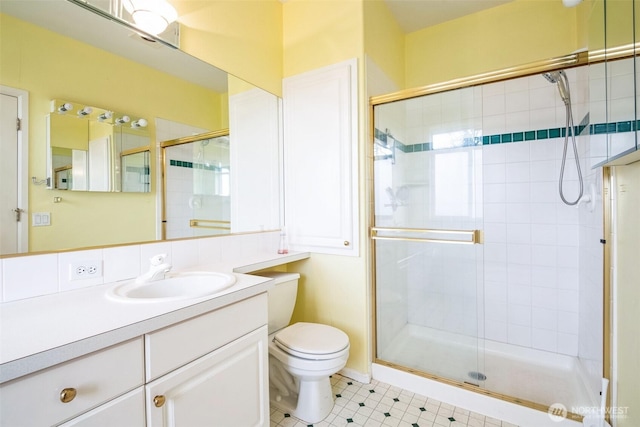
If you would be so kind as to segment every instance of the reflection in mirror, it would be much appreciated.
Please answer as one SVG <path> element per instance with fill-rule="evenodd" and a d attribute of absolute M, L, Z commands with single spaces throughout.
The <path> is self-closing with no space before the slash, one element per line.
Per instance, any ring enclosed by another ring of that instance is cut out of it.
<path fill-rule="evenodd" d="M 49 188 L 60 190 L 87 191 L 138 192 L 150 192 L 150 171 L 149 162 L 150 138 L 146 119 L 89 106 L 78 107 L 76 113 L 73 103 L 54 100 L 51 102 L 52 112 L 47 118 L 48 142 Z M 130 154 L 148 152 L 137 157 L 139 164 L 133 165 L 128 161 L 128 171 L 122 163 L 123 154 Z M 126 178 L 128 185 L 123 185 Z"/>
<path fill-rule="evenodd" d="M 230 155 L 229 136 L 223 132 L 213 132 L 161 143 L 163 150 L 164 192 L 164 239 L 226 234 L 230 233 Z"/>
<path fill-rule="evenodd" d="M 28 187 L 29 212 L 50 212 L 51 225 L 40 227 L 27 226 L 29 252 L 54 251 L 157 240 L 162 238 L 161 214 L 160 155 L 159 142 L 211 131 L 230 128 L 232 173 L 230 193 L 232 222 L 242 226 L 232 232 L 277 229 L 280 223 L 280 189 L 278 99 L 272 94 L 243 82 L 244 88 L 230 91 L 229 80 L 237 84 L 240 80 L 179 50 L 163 44 L 144 41 L 129 28 L 94 14 L 66 0 L 1 0 L 0 5 L 0 84 L 4 87 L 21 89 L 29 93 L 29 158 L 22 179 Z M 77 102 L 76 108 L 85 103 L 107 106 L 115 111 L 130 111 L 148 120 L 147 132 L 151 143 L 148 153 L 132 153 L 129 139 L 137 135 L 130 126 L 136 117 L 113 134 L 113 140 L 122 144 L 120 178 L 121 192 L 68 191 L 74 184 L 72 155 L 61 150 L 56 150 L 56 189 L 46 190 L 44 185 L 37 185 L 49 169 L 54 179 L 53 165 L 47 165 L 46 116 L 51 113 L 50 101 L 62 97 Z M 252 184 L 256 181 L 270 184 L 273 192 L 266 193 Z M 232 95 L 243 100 L 232 109 L 229 105 Z M 153 165 L 147 170 L 143 163 L 147 156 Z M 240 152 L 233 153 L 237 133 Z M 266 197 L 275 202 L 275 208 L 264 203 Z M 260 93 L 258 97 L 241 97 L 245 93 Z M 273 153 L 268 158 L 261 154 L 268 148 Z M 128 194 L 128 188 L 145 193 Z M 19 250 L 3 250 L 2 256 Z M 31 184 L 31 176 L 40 178 Z M 270 219 L 256 218 L 268 214 Z"/>

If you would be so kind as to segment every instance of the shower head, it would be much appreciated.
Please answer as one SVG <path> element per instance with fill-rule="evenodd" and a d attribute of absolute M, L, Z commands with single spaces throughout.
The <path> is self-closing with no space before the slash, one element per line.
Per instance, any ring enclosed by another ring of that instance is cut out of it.
<path fill-rule="evenodd" d="M 557 84 L 558 88 L 561 98 L 566 105 L 570 105 L 570 95 L 567 76 L 563 70 L 542 73 L 543 77 L 553 84 Z"/>
<path fill-rule="evenodd" d="M 557 83 L 560 78 L 560 73 L 557 71 L 552 71 L 554 72 L 549 72 L 541 74 L 549 81 L 549 82 L 553 84 Z"/>

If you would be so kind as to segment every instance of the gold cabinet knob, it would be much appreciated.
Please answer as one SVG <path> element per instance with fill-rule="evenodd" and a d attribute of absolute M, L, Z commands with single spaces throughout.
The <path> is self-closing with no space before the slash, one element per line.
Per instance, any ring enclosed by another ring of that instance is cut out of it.
<path fill-rule="evenodd" d="M 343 244 L 345 245 L 343 246 L 349 246 L 350 244 L 350 242 L 345 240 Z"/>
<path fill-rule="evenodd" d="M 164 405 L 166 400 L 165 396 L 161 395 L 160 395 L 153 397 L 153 402 L 156 407 L 161 407 Z"/>
<path fill-rule="evenodd" d="M 77 390 L 74 388 L 64 388 L 60 393 L 60 401 L 63 403 L 68 403 L 72 401 L 75 398 L 77 394 Z"/>

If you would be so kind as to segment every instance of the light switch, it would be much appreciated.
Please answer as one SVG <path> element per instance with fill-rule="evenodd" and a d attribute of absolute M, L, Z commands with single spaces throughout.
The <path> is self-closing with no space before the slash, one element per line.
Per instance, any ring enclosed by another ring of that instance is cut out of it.
<path fill-rule="evenodd" d="M 32 226 L 36 227 L 39 226 L 49 226 L 51 225 L 50 220 L 51 216 L 50 212 L 36 212 L 32 214 Z"/>

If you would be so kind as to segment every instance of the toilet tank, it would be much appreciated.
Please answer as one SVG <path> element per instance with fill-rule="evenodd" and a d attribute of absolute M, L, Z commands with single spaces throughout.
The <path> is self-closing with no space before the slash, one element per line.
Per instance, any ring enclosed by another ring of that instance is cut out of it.
<path fill-rule="evenodd" d="M 275 286 L 268 291 L 268 333 L 270 334 L 279 330 L 289 325 L 295 305 L 298 286 L 298 280 L 301 276 L 297 273 L 271 272 L 265 272 L 263 273 L 257 273 L 261 276 L 274 278 L 275 282 Z"/>

